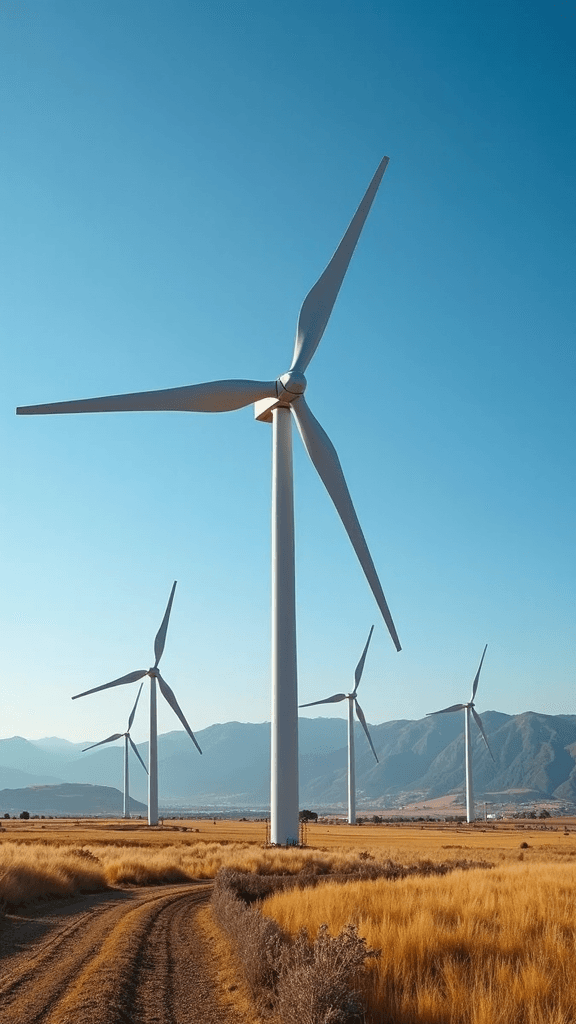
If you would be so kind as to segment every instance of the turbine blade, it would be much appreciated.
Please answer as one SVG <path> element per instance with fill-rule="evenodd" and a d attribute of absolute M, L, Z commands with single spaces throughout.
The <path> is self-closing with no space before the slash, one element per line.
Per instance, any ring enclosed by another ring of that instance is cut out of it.
<path fill-rule="evenodd" d="M 312 706 L 320 704 L 336 703 L 346 699 L 347 694 L 339 693 L 325 699 L 301 705 L 298 707 L 303 707 Z"/>
<path fill-rule="evenodd" d="M 291 404 L 304 445 L 337 510 L 346 530 L 397 650 L 401 650 L 400 642 L 371 556 L 354 508 L 336 451 L 327 435 L 308 407 L 303 397 L 299 397 Z"/>
<path fill-rule="evenodd" d="M 349 226 L 332 258 L 321 276 L 306 297 L 300 311 L 297 328 L 292 365 L 290 369 L 304 373 L 312 358 L 323 335 L 359 237 L 386 168 L 389 161 L 389 157 L 384 157 L 379 166 Z"/>
<path fill-rule="evenodd" d="M 157 677 L 160 690 L 165 699 L 182 723 L 201 755 L 201 749 L 192 731 L 189 726 L 172 690 L 158 672 Z"/>
<path fill-rule="evenodd" d="M 377 763 L 380 763 L 370 736 L 364 714 L 356 698 L 355 697 L 355 702 L 356 712 L 359 720 L 364 730 Z"/>
<path fill-rule="evenodd" d="M 82 752 L 86 751 L 107 743 L 115 741 L 122 737 L 123 734 L 113 734 L 104 740 L 92 745 L 87 748 L 83 748 Z"/>
<path fill-rule="evenodd" d="M 362 676 L 365 661 L 368 649 L 374 628 L 374 626 L 372 626 L 369 633 L 368 638 L 361 657 L 355 671 L 355 687 L 352 695 L 355 696 Z"/>
<path fill-rule="evenodd" d="M 157 667 L 164 649 L 167 630 L 177 581 L 174 581 L 166 609 L 160 628 L 156 636 L 154 644 L 155 663 L 155 667 Z"/>
<path fill-rule="evenodd" d="M 120 685 L 134 682 L 140 679 L 147 674 L 147 670 L 137 670 L 110 682 L 75 695 L 71 698 L 74 699 L 102 690 Z"/>
<path fill-rule="evenodd" d="M 431 715 L 453 712 L 465 709 L 467 705 L 463 704 L 456 704 L 451 706 L 432 713 L 427 713 L 427 717 Z"/>
<path fill-rule="evenodd" d="M 148 775 L 148 770 L 135 744 L 129 734 L 128 736 L 129 742 L 133 750 L 140 761 L 146 772 Z"/>
<path fill-rule="evenodd" d="M 471 701 L 475 701 L 474 700 L 478 686 L 479 679 L 482 666 L 485 655 L 487 648 L 486 644 L 481 658 L 480 664 L 473 682 L 472 690 Z"/>
<path fill-rule="evenodd" d="M 234 410 L 250 405 L 263 398 L 276 397 L 276 382 L 269 382 L 231 379 L 162 390 L 21 407 L 17 407 L 16 414 L 21 415 L 138 411 L 221 412 Z"/>
<path fill-rule="evenodd" d="M 488 740 L 480 717 L 473 707 L 471 709 L 475 721 L 481 733 L 489 753 L 495 763 L 495 759 L 488 742 Z"/>
<path fill-rule="evenodd" d="M 136 711 L 139 700 L 142 690 L 144 684 L 142 682 L 138 691 L 135 703 L 129 718 L 128 725 L 128 734 L 132 726 Z"/>

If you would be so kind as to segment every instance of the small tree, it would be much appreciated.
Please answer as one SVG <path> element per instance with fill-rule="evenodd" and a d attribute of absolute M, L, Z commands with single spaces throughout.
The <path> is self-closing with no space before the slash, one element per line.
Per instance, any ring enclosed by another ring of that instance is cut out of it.
<path fill-rule="evenodd" d="M 3 816 L 5 820 L 6 819 L 10 819 L 10 814 L 7 812 L 5 812 Z"/>
<path fill-rule="evenodd" d="M 303 822 L 313 821 L 317 821 L 318 817 L 318 814 L 309 810 L 304 809 L 299 812 L 299 820 Z"/>
<path fill-rule="evenodd" d="M 23 811 L 19 814 L 20 819 L 28 820 L 30 817 L 30 813 L 27 811 Z"/>

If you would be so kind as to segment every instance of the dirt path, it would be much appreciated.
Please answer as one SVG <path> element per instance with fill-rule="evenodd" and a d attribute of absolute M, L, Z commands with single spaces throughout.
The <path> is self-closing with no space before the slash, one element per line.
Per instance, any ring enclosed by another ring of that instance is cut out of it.
<path fill-rule="evenodd" d="M 55 909 L 36 909 L 7 917 L 0 933 L 0 1018 L 3 1024 L 201 1024 L 244 1024 L 219 1006 L 210 957 L 194 924 L 194 913 L 208 902 L 213 885 L 198 883 L 190 885 L 142 889 L 81 898 Z"/>

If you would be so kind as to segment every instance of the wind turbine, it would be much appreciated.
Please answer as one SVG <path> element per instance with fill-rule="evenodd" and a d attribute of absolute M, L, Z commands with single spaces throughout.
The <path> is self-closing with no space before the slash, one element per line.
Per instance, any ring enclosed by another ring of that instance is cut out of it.
<path fill-rule="evenodd" d="M 117 740 L 124 736 L 124 786 L 123 809 L 123 816 L 126 820 L 130 818 L 129 801 L 129 743 L 148 775 L 148 771 L 140 754 L 130 735 L 130 731 L 134 718 L 141 692 L 144 684 L 141 683 L 136 700 L 128 721 L 128 727 L 125 733 L 119 734 L 114 734 L 104 740 L 83 749 L 82 753 L 94 748 Z"/>
<path fill-rule="evenodd" d="M 492 760 L 495 760 L 489 745 L 481 719 L 475 709 L 474 700 L 477 690 L 481 670 L 487 648 L 486 644 L 473 683 L 470 701 L 465 704 L 456 704 L 428 715 L 428 716 L 465 710 L 465 761 L 466 783 L 466 810 L 467 822 L 471 824 L 475 819 L 472 770 L 472 758 L 470 728 L 470 711 L 480 731 Z"/>
<path fill-rule="evenodd" d="M 299 706 L 306 707 L 322 704 L 336 703 L 348 699 L 348 824 L 356 824 L 355 803 L 355 763 L 354 740 L 354 707 L 358 718 L 364 730 L 377 763 L 379 763 L 369 732 L 364 714 L 359 704 L 356 696 L 363 671 L 364 665 L 374 626 L 372 626 L 364 649 L 355 671 L 355 683 L 354 690 L 350 693 L 337 693 L 328 698 Z"/>
<path fill-rule="evenodd" d="M 155 664 L 147 670 L 137 670 L 110 682 L 73 696 L 73 700 L 86 695 L 117 686 L 138 681 L 146 675 L 150 677 L 150 716 L 148 790 L 148 821 L 150 825 L 158 825 L 158 772 L 157 749 L 157 704 L 156 681 L 162 695 L 180 720 L 200 753 L 201 749 L 192 731 L 189 726 L 172 690 L 161 676 L 158 666 L 164 650 L 167 630 L 176 586 L 176 580 L 173 585 L 165 613 L 154 643 Z M 118 738 L 121 734 L 108 739 Z"/>
<path fill-rule="evenodd" d="M 271 842 L 280 845 L 298 843 L 298 712 L 295 595 L 293 483 L 291 417 L 292 412 L 305 447 L 340 516 L 397 650 L 402 648 L 369 550 L 360 526 L 335 448 L 305 402 L 306 379 L 304 374 L 322 338 L 353 253 L 389 160 L 384 156 L 331 261 L 305 299 L 299 314 L 291 368 L 272 382 L 241 379 L 216 381 L 163 390 L 17 408 L 18 414 L 40 414 L 139 411 L 226 412 L 254 404 L 256 418 L 273 424 L 272 513 L 272 702 L 271 767 Z M 346 396 L 346 372 L 339 393 L 342 404 Z"/>

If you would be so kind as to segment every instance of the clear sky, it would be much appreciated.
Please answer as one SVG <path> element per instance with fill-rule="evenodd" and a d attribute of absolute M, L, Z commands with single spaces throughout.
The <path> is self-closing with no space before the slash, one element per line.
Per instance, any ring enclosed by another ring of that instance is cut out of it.
<path fill-rule="evenodd" d="M 391 160 L 320 347 L 308 372 L 307 400 L 336 446 L 403 645 L 397 655 L 340 522 L 295 434 L 295 465 L 300 696 L 303 703 L 348 688 L 371 623 L 377 624 L 359 696 L 369 722 L 414 717 L 466 698 L 485 642 L 489 644 L 477 701 L 479 711 L 575 713 L 574 286 L 575 8 L 566 1 L 295 0 L 193 3 L 182 0 L 6 0 L 0 6 L 3 198 L 1 423 L 3 459 L 1 616 L 3 620 L 1 734 L 97 740 L 123 727 L 136 693 L 133 685 L 71 703 L 70 695 L 153 663 L 152 646 L 174 578 L 178 584 L 162 668 L 194 729 L 229 720 L 269 719 L 270 482 L 271 431 L 247 409 L 226 415 L 138 414 L 15 418 L 14 406 L 167 387 L 227 377 L 274 378 L 289 368 L 299 306 L 332 254 L 383 154 Z M 160 731 L 181 727 L 168 708 L 161 708 Z M 146 714 L 140 713 L 132 735 L 146 738 Z M 346 715 L 342 704 L 323 713 Z"/>

